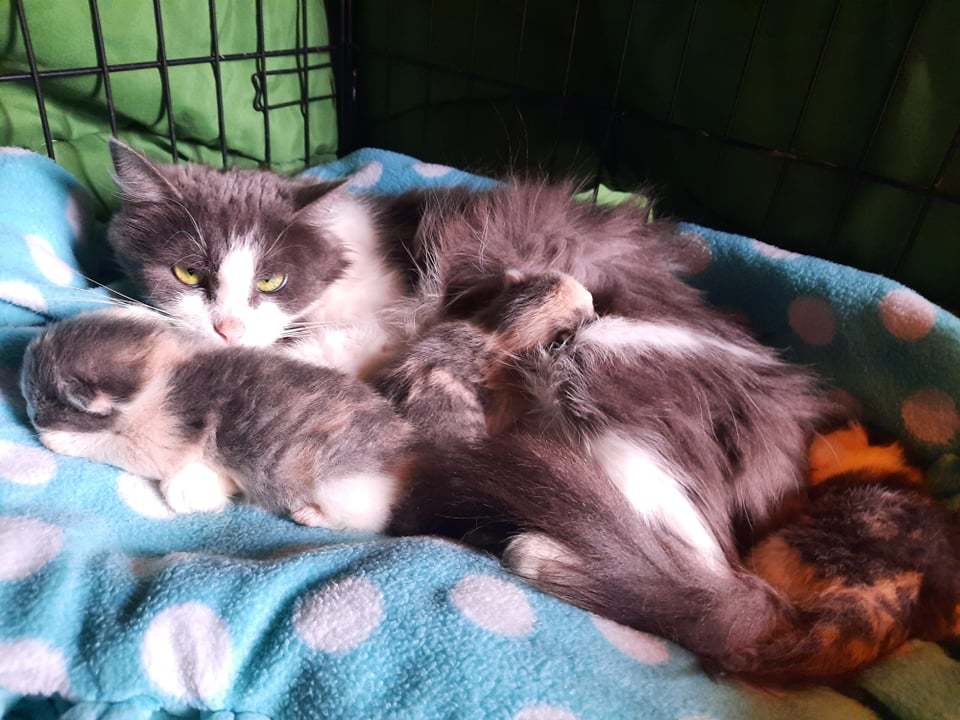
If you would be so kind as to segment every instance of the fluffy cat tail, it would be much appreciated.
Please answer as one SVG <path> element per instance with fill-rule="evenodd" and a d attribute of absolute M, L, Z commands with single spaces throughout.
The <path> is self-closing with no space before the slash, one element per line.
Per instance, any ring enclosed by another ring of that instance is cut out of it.
<path fill-rule="evenodd" d="M 571 450 L 545 441 L 512 437 L 507 440 L 488 440 L 481 445 L 435 448 L 424 454 L 410 476 L 410 492 L 398 506 L 392 531 L 399 533 L 434 533 L 462 539 L 471 544 L 503 552 L 504 565 L 539 588 L 608 620 L 671 639 L 698 654 L 707 666 L 722 670 L 734 670 L 793 610 L 767 582 L 730 564 L 706 562 L 699 552 L 664 528 L 649 524 L 638 515 L 615 486 L 595 466 Z"/>

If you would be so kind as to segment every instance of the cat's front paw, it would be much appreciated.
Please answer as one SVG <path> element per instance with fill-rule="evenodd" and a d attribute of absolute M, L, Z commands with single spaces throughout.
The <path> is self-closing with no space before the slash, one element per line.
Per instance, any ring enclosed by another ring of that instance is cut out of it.
<path fill-rule="evenodd" d="M 161 482 L 160 489 L 167 504 L 177 514 L 186 514 L 202 512 L 222 512 L 230 503 L 230 497 L 232 490 L 230 481 L 222 477 L 214 470 L 202 462 L 192 462 L 183 467 L 171 477 Z"/>

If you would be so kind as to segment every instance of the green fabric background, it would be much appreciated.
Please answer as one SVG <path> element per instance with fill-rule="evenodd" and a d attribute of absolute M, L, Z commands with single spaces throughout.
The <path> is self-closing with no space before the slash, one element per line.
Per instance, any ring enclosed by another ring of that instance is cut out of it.
<path fill-rule="evenodd" d="M 42 81 L 57 161 L 93 190 L 103 212 L 116 204 L 105 144 L 110 136 L 105 92 L 99 74 Z M 24 0 L 33 47 L 41 69 L 57 69 L 98 65 L 89 3 L 83 0 Z M 214 74 L 210 63 L 169 68 L 169 78 L 178 151 L 183 157 L 221 165 Z M 110 79 L 121 138 L 157 157 L 169 160 L 168 119 L 163 109 L 160 71 L 154 68 L 110 73 Z M 270 111 L 272 165 L 287 172 L 334 158 L 336 151 L 336 126 L 333 100 L 309 104 L 310 158 L 304 163 L 304 119 L 298 105 Z M 256 69 L 253 59 L 221 62 L 225 117 L 225 133 L 231 165 L 256 165 L 264 160 L 263 115 L 252 107 L 255 93 L 251 78 Z M 158 45 L 153 5 L 149 0 L 99 0 L 107 62 L 113 64 L 157 60 Z M 204 0 L 163 0 L 161 7 L 167 57 L 172 59 L 203 56 L 211 54 L 210 17 Z M 0 83 L 0 145 L 20 145 L 45 153 L 41 124 L 31 82 Z M 221 55 L 257 50 L 254 0 L 222 0 L 217 5 L 217 21 Z M 264 46 L 268 50 L 297 48 L 298 0 L 268 0 L 265 4 Z M 0 0 L 0 72 L 25 71 L 28 67 L 13 0 Z M 269 75 L 268 90 L 270 105 L 301 98 L 298 74 Z M 322 0 L 307 2 L 308 45 L 327 45 L 327 24 Z M 329 68 L 309 72 L 311 97 L 332 93 L 333 75 Z M 268 58 L 267 70 L 296 67 L 294 57 Z M 327 54 L 310 54 L 310 65 L 327 62 Z"/>
<path fill-rule="evenodd" d="M 365 143 L 487 173 L 511 169 L 599 175 L 605 182 L 626 189 L 653 180 L 668 209 L 679 216 L 894 277 L 954 310 L 960 305 L 960 202 L 933 200 L 920 223 L 925 195 L 855 175 L 860 170 L 894 181 L 928 187 L 939 177 L 938 190 L 960 197 L 960 153 L 956 148 L 960 112 L 960 3 L 953 0 L 808 0 L 804 2 L 765 2 L 761 0 L 604 0 L 600 3 L 571 0 L 392 0 L 388 14 L 379 0 L 355 0 L 362 128 Z M 830 169 L 791 161 L 769 151 L 733 146 L 727 139 L 836 165 Z M 432 64 L 390 61 L 384 53 Z M 573 21 L 578 29 L 571 51 Z"/>

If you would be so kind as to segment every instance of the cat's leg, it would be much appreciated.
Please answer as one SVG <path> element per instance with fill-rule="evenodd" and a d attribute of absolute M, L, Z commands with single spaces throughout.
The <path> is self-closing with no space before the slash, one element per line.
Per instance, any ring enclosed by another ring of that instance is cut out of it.
<path fill-rule="evenodd" d="M 333 529 L 380 532 L 385 529 L 390 519 L 391 510 L 395 503 L 399 487 L 398 478 L 383 470 L 351 473 L 324 479 L 318 482 L 311 502 L 291 511 L 290 516 L 294 521 L 304 525 Z"/>
<path fill-rule="evenodd" d="M 218 512 L 224 510 L 229 504 L 231 495 L 237 492 L 237 488 L 230 478 L 218 471 L 202 460 L 194 460 L 185 464 L 172 474 L 160 480 L 160 490 L 166 502 L 175 512 L 183 514 L 199 512 Z"/>

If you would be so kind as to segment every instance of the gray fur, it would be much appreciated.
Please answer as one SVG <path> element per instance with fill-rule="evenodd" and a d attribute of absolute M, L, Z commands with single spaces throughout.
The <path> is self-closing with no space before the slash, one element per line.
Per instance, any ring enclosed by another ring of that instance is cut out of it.
<path fill-rule="evenodd" d="M 332 370 L 312 366 L 268 350 L 229 348 L 203 342 L 147 313 L 111 310 L 84 315 L 52 325 L 29 345 L 24 361 L 22 387 L 30 416 L 42 439 L 56 450 L 75 449 L 77 453 L 166 481 L 190 462 L 202 462 L 241 488 L 256 504 L 277 513 L 292 513 L 317 503 L 318 490 L 333 479 L 362 473 L 401 477 L 412 431 L 373 390 Z M 97 412 L 84 407 L 98 398 Z M 55 446 L 66 436 L 70 446 Z"/>

